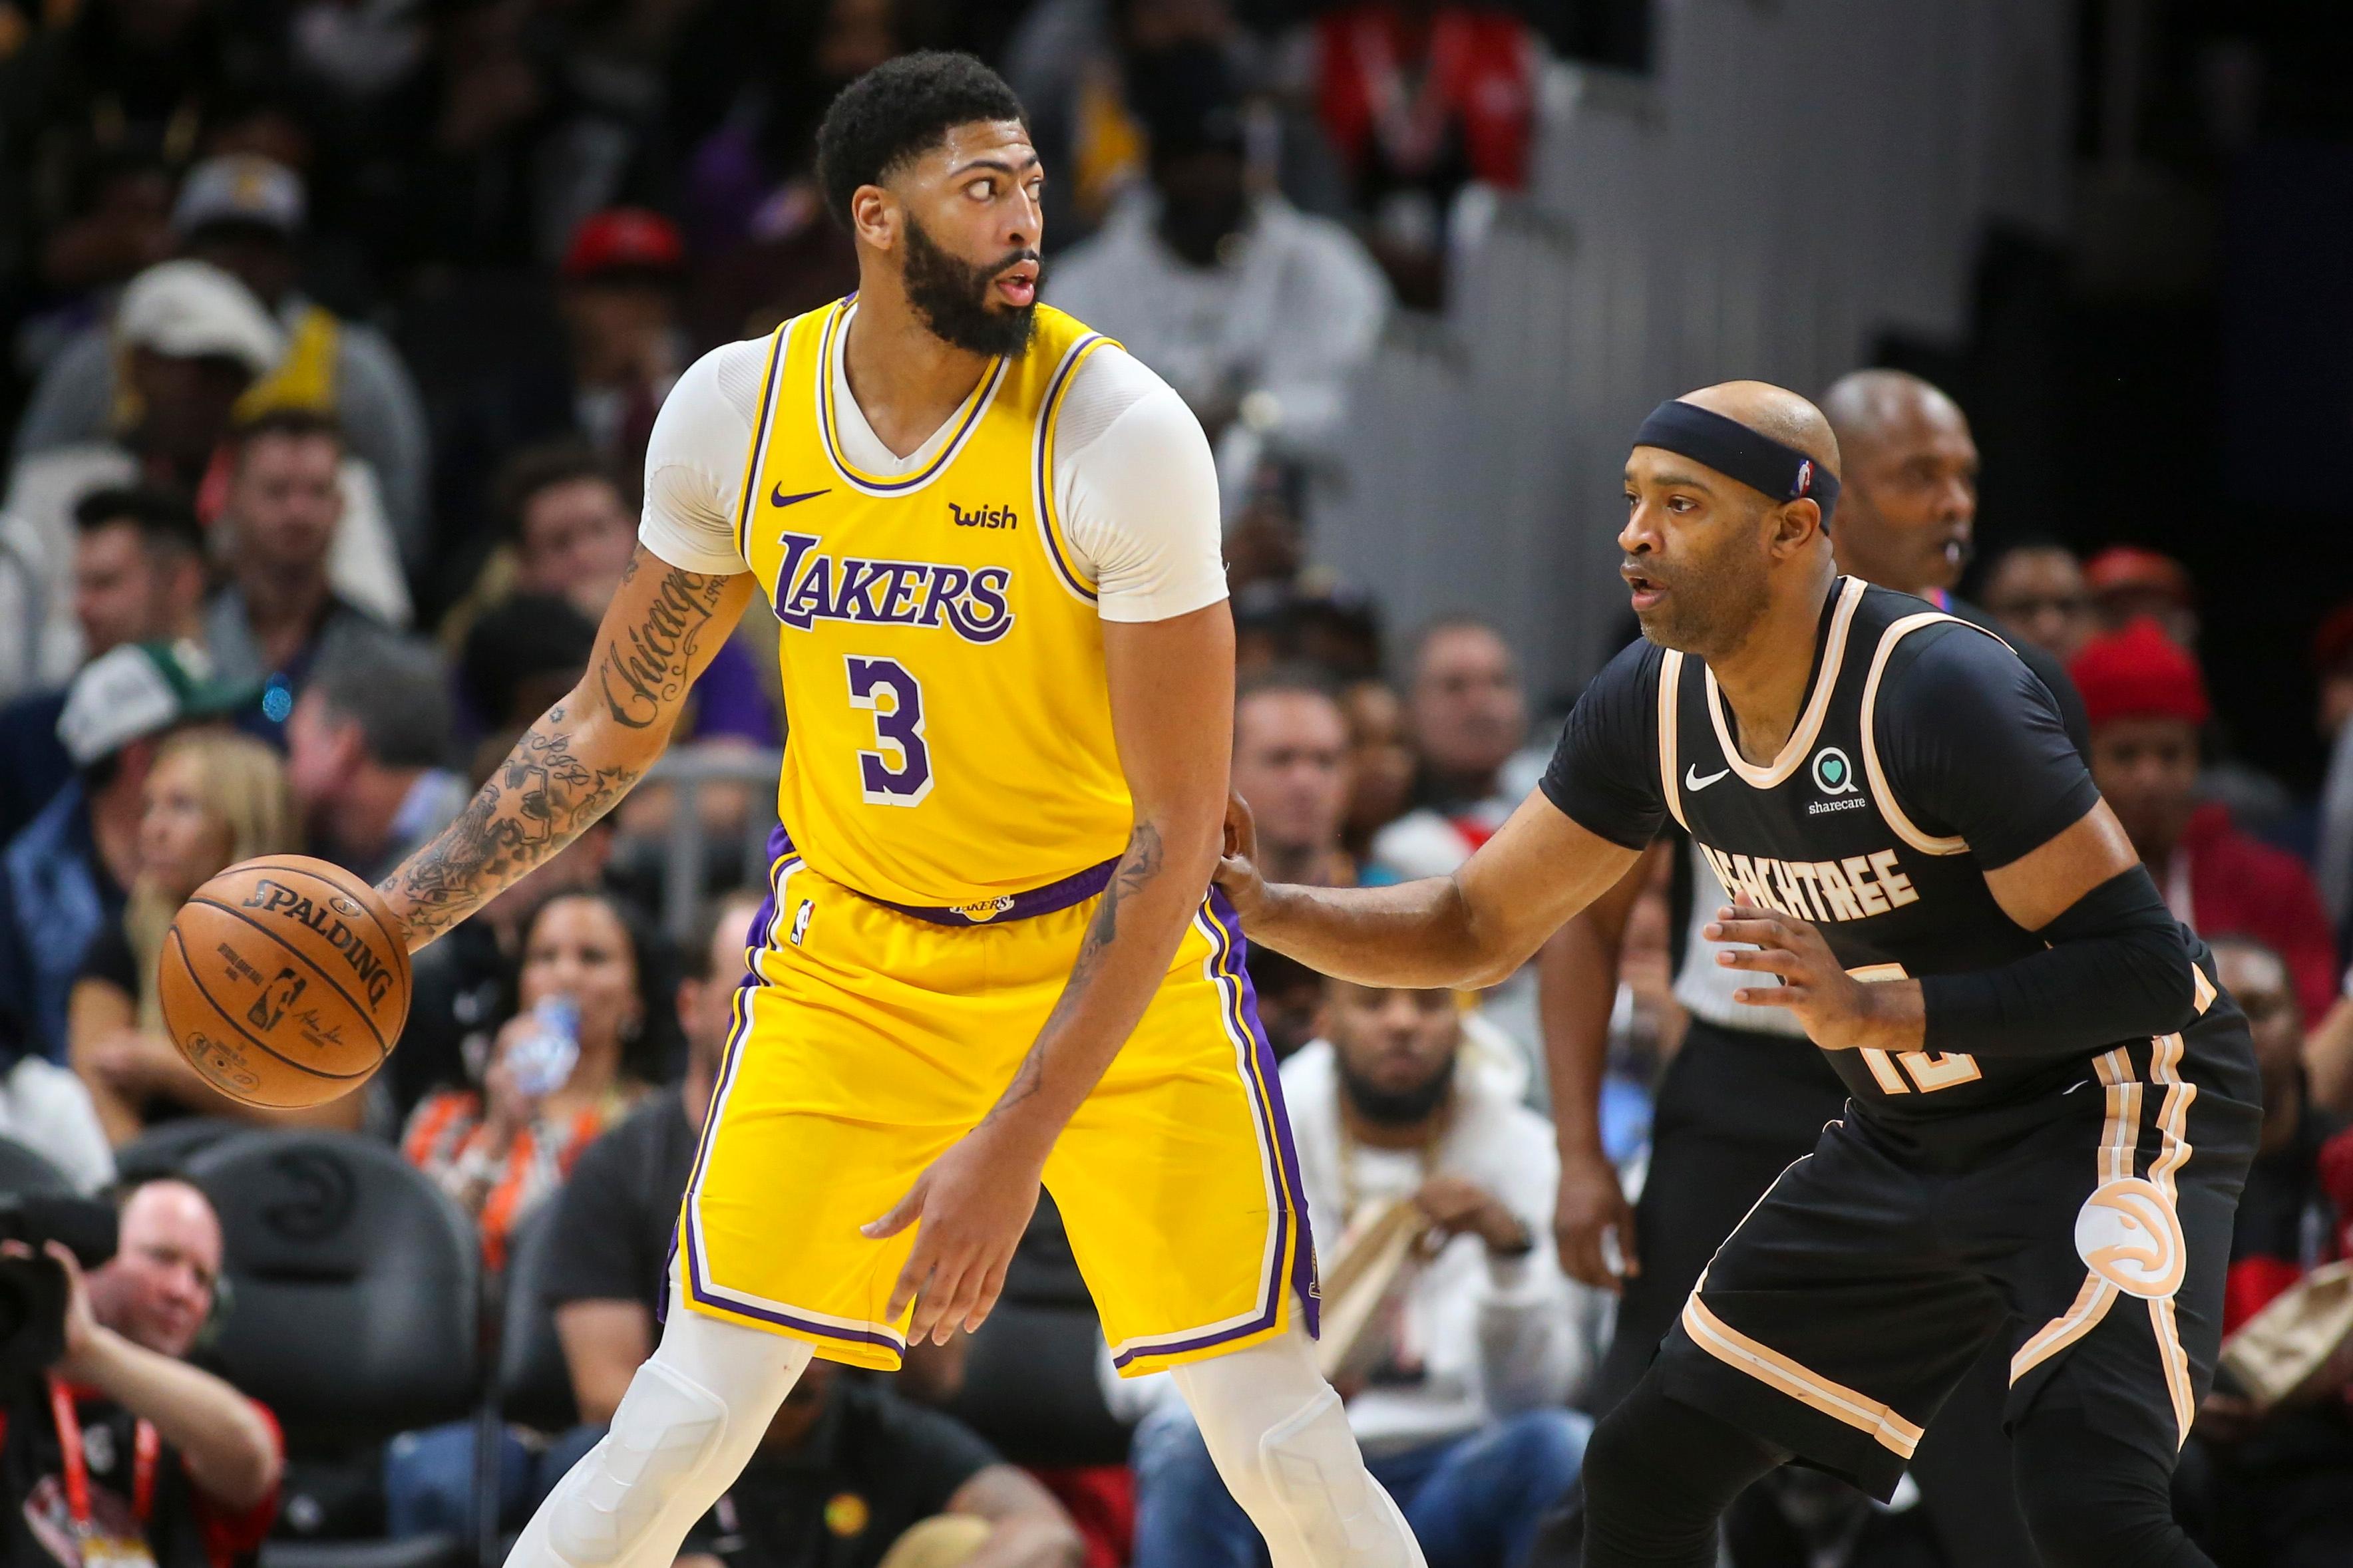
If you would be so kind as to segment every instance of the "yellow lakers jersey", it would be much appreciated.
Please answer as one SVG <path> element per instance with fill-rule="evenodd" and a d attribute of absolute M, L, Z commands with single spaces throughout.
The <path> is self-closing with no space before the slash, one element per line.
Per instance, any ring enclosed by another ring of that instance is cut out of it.
<path fill-rule="evenodd" d="M 1121 854 L 1132 826 L 1132 803 L 1114 747 L 1094 585 L 1078 568 L 1057 527 L 1052 482 L 1058 409 L 1080 365 L 1108 340 L 1059 311 L 1039 306 L 1031 346 L 1019 358 L 996 360 L 951 421 L 948 439 L 922 470 L 892 477 L 860 470 L 841 450 L 832 370 L 844 347 L 849 300 L 787 321 L 773 336 L 737 518 L 738 545 L 776 613 L 788 733 L 777 798 L 782 826 L 810 868 L 876 900 L 922 906 L 976 907 L 1058 880 Z"/>

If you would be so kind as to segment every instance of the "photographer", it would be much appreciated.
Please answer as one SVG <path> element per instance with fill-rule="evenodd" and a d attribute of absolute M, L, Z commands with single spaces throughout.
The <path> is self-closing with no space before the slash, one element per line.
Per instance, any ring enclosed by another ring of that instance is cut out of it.
<path fill-rule="evenodd" d="M 150 1561 L 159 1568 L 223 1568 L 252 1559 L 275 1517 L 283 1449 L 275 1421 L 264 1407 L 185 1360 L 211 1317 L 223 1250 L 220 1226 L 206 1197 L 187 1183 L 165 1178 L 132 1189 L 120 1210 L 118 1252 L 85 1276 L 71 1249 L 53 1240 L 37 1253 L 24 1241 L 0 1243 L 0 1257 L 24 1264 L 44 1256 L 65 1274 L 64 1353 L 43 1375 L 21 1383 L 0 1413 L 0 1484 L 11 1507 L 0 1511 L 0 1559 L 13 1564 L 56 1562 L 70 1568 Z"/>

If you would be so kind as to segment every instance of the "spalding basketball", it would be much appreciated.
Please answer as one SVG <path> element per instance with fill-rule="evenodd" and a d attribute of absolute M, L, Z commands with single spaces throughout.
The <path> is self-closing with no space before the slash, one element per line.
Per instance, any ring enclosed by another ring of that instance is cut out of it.
<path fill-rule="evenodd" d="M 313 858 L 278 856 L 241 862 L 206 882 L 179 911 L 165 935 L 160 960 L 160 1003 L 164 1022 L 183 1055 L 206 1080 L 233 1100 L 270 1108 L 309 1107 L 339 1097 L 365 1081 L 382 1064 L 404 1026 L 413 989 L 410 960 L 391 911 L 373 888 L 343 868 Z"/>

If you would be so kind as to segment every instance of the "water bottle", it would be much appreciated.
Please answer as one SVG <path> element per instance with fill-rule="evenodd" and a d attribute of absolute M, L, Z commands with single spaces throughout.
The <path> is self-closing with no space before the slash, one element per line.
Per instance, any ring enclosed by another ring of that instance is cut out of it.
<path fill-rule="evenodd" d="M 578 1060 L 580 1010 L 577 1002 L 569 996 L 554 995 L 542 999 L 533 1009 L 533 1028 L 509 1048 L 506 1058 L 518 1092 L 535 1100 L 557 1090 L 567 1082 Z"/>

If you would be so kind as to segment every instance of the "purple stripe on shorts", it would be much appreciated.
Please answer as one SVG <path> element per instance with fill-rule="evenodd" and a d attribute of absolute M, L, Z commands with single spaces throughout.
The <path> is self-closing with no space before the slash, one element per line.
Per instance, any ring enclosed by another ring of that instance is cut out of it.
<path fill-rule="evenodd" d="M 1117 856 L 1058 881 L 1014 894 L 957 907 L 912 906 L 870 897 L 870 900 L 900 913 L 934 924 L 957 927 L 1024 920 L 1066 910 L 1096 896 L 1107 887 L 1120 861 Z"/>

